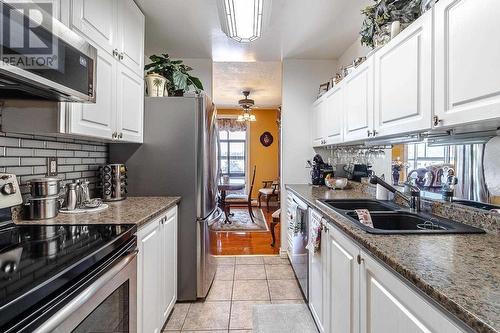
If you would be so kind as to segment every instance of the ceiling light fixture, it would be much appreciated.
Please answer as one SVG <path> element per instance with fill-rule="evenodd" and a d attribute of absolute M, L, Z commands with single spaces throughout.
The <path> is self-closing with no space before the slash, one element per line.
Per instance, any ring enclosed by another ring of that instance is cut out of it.
<path fill-rule="evenodd" d="M 264 23 L 264 19 L 268 20 L 270 12 L 270 4 L 271 0 L 219 0 L 219 14 L 223 31 L 231 38 L 239 42 L 244 43 L 251 42 L 261 37 Z"/>
<path fill-rule="evenodd" d="M 237 121 L 245 122 L 248 121 L 252 122 L 256 121 L 256 119 L 255 115 L 251 114 L 251 109 L 254 105 L 255 103 L 253 99 L 249 99 L 248 97 L 250 93 L 249 91 L 244 91 L 242 92 L 245 98 L 238 101 L 238 103 L 243 109 L 243 114 L 239 115 L 237 119 Z"/>

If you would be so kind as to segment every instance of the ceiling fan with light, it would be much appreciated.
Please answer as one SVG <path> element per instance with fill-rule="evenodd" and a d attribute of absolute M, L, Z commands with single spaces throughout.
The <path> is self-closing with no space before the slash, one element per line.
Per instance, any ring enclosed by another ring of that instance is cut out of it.
<path fill-rule="evenodd" d="M 255 106 L 254 105 L 255 103 L 253 99 L 249 99 L 248 97 L 250 93 L 249 91 L 243 91 L 242 94 L 243 94 L 245 98 L 238 101 L 238 103 L 243 109 L 243 114 L 239 115 L 237 119 L 237 121 L 242 121 L 240 122 L 248 121 L 252 121 L 250 122 L 256 121 L 256 119 L 255 115 L 251 114 L 251 108 Z"/>

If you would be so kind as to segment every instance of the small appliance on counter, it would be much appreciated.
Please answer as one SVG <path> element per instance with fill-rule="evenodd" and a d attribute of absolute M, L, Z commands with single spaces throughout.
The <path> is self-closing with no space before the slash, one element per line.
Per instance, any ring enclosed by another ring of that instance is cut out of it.
<path fill-rule="evenodd" d="M 313 159 L 312 165 L 308 160 L 309 166 L 310 164 L 312 168 L 311 173 L 311 179 L 312 185 L 325 185 L 325 179 L 328 174 L 333 174 L 333 167 L 330 165 L 324 162 L 321 156 L 322 155 L 316 154 Z"/>
<path fill-rule="evenodd" d="M 67 214 L 92 213 L 98 212 L 107 209 L 108 205 L 102 203 L 102 199 L 98 198 L 90 199 L 89 181 L 85 180 L 81 180 L 74 183 L 67 183 L 65 187 L 64 204 L 59 212 Z"/>
<path fill-rule="evenodd" d="M 127 167 L 123 164 L 107 164 L 99 168 L 101 185 L 102 187 L 102 199 L 105 201 L 118 201 L 126 199 L 128 193 L 127 188 L 128 183 L 127 180 Z"/>
<path fill-rule="evenodd" d="M 371 169 L 371 165 L 365 164 L 357 164 L 351 163 L 349 164 L 344 166 L 343 168 L 345 172 L 348 179 L 353 181 L 360 182 L 362 178 L 365 178 L 370 176 L 374 173 Z"/>
<path fill-rule="evenodd" d="M 30 192 L 29 196 L 26 198 L 25 213 L 26 218 L 33 220 L 49 219 L 57 216 L 61 205 L 60 199 L 61 179 L 53 177 L 43 178 L 33 179 L 27 182 Z"/>

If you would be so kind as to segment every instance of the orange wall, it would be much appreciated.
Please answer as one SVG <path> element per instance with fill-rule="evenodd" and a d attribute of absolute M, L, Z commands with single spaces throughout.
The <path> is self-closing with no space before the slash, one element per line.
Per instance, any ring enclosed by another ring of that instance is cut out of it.
<path fill-rule="evenodd" d="M 276 121 L 277 111 L 273 109 L 253 109 L 252 112 L 256 117 L 257 121 L 248 123 L 250 132 L 249 147 L 249 172 L 253 171 L 253 166 L 256 165 L 256 176 L 254 188 L 251 196 L 256 199 L 258 195 L 258 191 L 262 186 L 262 180 L 274 180 L 278 178 L 278 171 L 279 167 L 278 160 L 279 157 L 278 152 L 278 127 Z M 260 136 L 266 131 L 270 132 L 273 137 L 273 143 L 268 147 L 264 147 L 260 142 Z M 238 109 L 218 109 L 218 115 L 238 115 L 243 112 Z M 251 180 L 250 175 L 247 179 Z"/>

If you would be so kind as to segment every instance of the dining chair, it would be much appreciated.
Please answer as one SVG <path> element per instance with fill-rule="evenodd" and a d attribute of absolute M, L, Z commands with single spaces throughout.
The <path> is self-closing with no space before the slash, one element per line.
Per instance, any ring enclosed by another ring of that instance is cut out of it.
<path fill-rule="evenodd" d="M 252 199 L 251 197 L 254 185 L 256 173 L 256 166 L 254 166 L 253 169 L 253 173 L 251 181 L 251 184 L 247 195 L 243 194 L 228 194 L 225 199 L 225 202 L 228 207 L 235 206 L 247 205 L 250 218 L 253 223 L 255 223 L 254 218 L 256 217 L 255 216 L 252 209 Z"/>
<path fill-rule="evenodd" d="M 276 197 L 277 202 L 279 203 L 280 190 L 279 187 L 279 181 L 277 180 L 271 181 L 273 180 L 262 181 L 263 185 L 263 188 L 259 189 L 258 201 L 258 205 L 260 209 L 261 207 L 261 200 L 263 197 L 266 201 L 267 208 L 267 212 L 270 212 L 269 207 L 269 203 L 271 198 Z"/>

